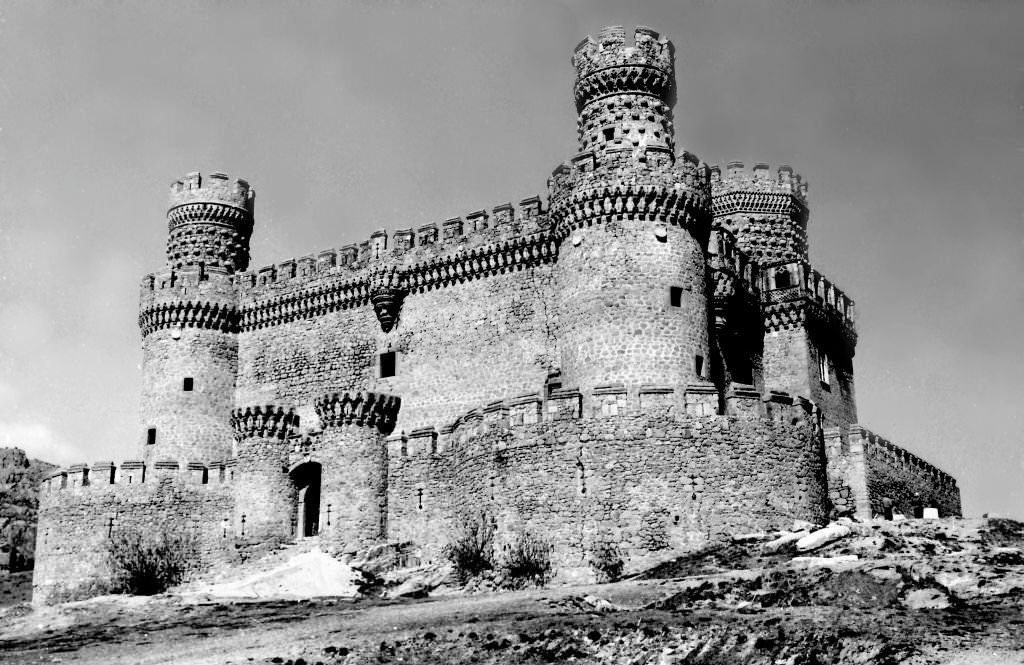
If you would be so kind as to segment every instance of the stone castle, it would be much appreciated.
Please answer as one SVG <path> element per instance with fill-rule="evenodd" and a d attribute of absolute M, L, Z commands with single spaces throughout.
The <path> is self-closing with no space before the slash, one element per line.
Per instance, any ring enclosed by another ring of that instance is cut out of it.
<path fill-rule="evenodd" d="M 809 263 L 807 183 L 788 166 L 709 166 L 676 146 L 672 115 L 676 97 L 673 44 L 650 29 L 612 27 L 582 41 L 572 54 L 579 154 L 553 170 L 547 194 L 413 228 L 375 232 L 365 241 L 250 270 L 249 242 L 254 229 L 254 191 L 246 181 L 219 173 L 191 174 L 171 184 L 166 264 L 140 284 L 143 379 L 138 460 L 74 465 L 53 474 L 43 485 L 34 587 L 36 602 L 106 575 L 103 543 L 119 530 L 169 524 L 194 531 L 201 545 L 201 566 L 227 560 L 245 544 L 312 538 L 334 552 L 353 552 L 381 542 L 412 542 L 422 560 L 436 559 L 457 521 L 468 512 L 484 512 L 496 523 L 499 545 L 527 531 L 551 542 L 558 580 L 589 580 L 593 553 L 603 545 L 618 548 L 630 569 L 669 552 L 697 548 L 723 535 L 854 514 L 861 517 L 934 508 L 943 516 L 961 514 L 956 480 L 858 424 L 852 362 L 857 341 L 853 301 Z"/>

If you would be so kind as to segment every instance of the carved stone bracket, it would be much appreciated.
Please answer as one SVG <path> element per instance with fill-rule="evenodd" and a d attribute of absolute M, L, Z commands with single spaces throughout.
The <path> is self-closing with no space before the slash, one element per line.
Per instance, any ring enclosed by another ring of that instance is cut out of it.
<path fill-rule="evenodd" d="M 404 275 L 395 266 L 378 269 L 370 276 L 370 300 L 383 331 L 388 332 L 392 329 L 398 318 L 404 298 L 408 291 L 405 285 Z"/>

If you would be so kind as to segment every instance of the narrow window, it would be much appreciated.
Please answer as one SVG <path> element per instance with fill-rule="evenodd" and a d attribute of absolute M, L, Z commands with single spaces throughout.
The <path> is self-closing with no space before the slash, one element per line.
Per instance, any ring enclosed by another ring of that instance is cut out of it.
<path fill-rule="evenodd" d="M 157 432 L 156 428 L 148 428 L 147 433 L 147 445 L 154 445 L 156 442 L 156 436 Z"/>
<path fill-rule="evenodd" d="M 418 510 L 422 511 L 423 509 L 423 489 L 419 489 L 417 490 L 418 494 Z"/>
<path fill-rule="evenodd" d="M 823 352 L 819 352 L 818 359 L 820 380 L 823 386 L 827 388 L 830 386 L 830 382 L 827 356 Z"/>
<path fill-rule="evenodd" d="M 703 377 L 704 363 L 704 358 L 700 355 L 695 355 L 695 372 L 698 377 Z"/>
<path fill-rule="evenodd" d="M 193 391 L 194 381 L 192 377 L 185 377 L 183 381 L 183 390 L 187 392 Z"/>
<path fill-rule="evenodd" d="M 546 393 L 549 398 L 554 391 L 562 388 L 562 383 L 559 371 L 549 373 L 549 375 L 546 381 Z"/>
<path fill-rule="evenodd" d="M 386 352 L 379 355 L 380 371 L 380 378 L 386 378 L 395 376 L 396 370 L 396 361 L 394 352 Z"/>
<path fill-rule="evenodd" d="M 614 128 L 608 127 L 603 129 L 603 133 L 605 141 L 613 141 L 615 137 L 615 132 Z"/>
<path fill-rule="evenodd" d="M 681 307 L 682 301 L 682 294 L 683 290 L 682 287 L 676 286 L 671 286 L 670 289 L 670 305 L 674 307 Z"/>

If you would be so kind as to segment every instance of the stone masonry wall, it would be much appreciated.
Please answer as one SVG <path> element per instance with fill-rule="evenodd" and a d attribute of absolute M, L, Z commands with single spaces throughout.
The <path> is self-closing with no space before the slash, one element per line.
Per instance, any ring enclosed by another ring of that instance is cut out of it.
<path fill-rule="evenodd" d="M 663 225 L 658 237 L 654 223 L 625 219 L 574 230 L 561 249 L 556 269 L 555 301 L 558 310 L 563 382 L 587 392 L 602 384 L 622 383 L 635 391 L 643 383 L 670 385 L 680 389 L 688 383 L 708 375 L 710 359 L 708 339 L 708 311 L 704 253 L 689 229 Z M 675 306 L 672 301 L 671 288 L 679 289 Z"/>
<path fill-rule="evenodd" d="M 387 537 L 387 446 L 382 435 L 375 428 L 350 424 L 328 427 L 323 431 L 316 452 L 322 460 L 321 514 L 320 533 L 325 544 L 338 551 L 353 552 L 377 543 Z"/>
<path fill-rule="evenodd" d="M 834 354 L 829 356 L 826 365 L 829 375 L 829 382 L 827 386 L 821 381 L 818 362 L 822 347 L 818 338 L 801 326 L 766 331 L 763 346 L 763 379 L 766 390 L 775 390 L 803 396 L 820 406 L 824 425 L 845 428 L 856 422 L 856 411 L 853 387 L 853 377 L 849 359 L 840 358 Z"/>
<path fill-rule="evenodd" d="M 833 516 L 855 516 L 861 518 L 868 518 L 872 517 L 867 485 L 867 470 L 861 441 L 850 437 L 846 429 L 838 427 L 828 427 L 823 430 L 827 463 L 829 498 L 832 504 Z"/>
<path fill-rule="evenodd" d="M 140 405 L 139 458 L 145 460 L 172 459 L 184 462 L 225 458 L 231 451 L 230 411 L 233 406 L 238 361 L 234 286 L 230 276 L 188 269 L 147 276 L 142 283 L 140 324 L 143 329 L 142 387 Z M 155 444 L 148 444 L 148 431 L 155 427 Z M 192 379 L 192 390 L 185 390 L 185 378 Z"/>
<path fill-rule="evenodd" d="M 580 394 L 548 402 L 548 420 L 525 425 L 536 416 L 537 401 L 527 405 L 525 419 L 521 407 L 489 407 L 488 414 L 469 414 L 451 433 L 440 436 L 436 454 L 427 446 L 408 447 L 404 456 L 399 445 L 393 445 L 390 469 L 390 539 L 413 540 L 423 545 L 426 560 L 435 557 L 453 529 L 452 518 L 467 511 L 485 510 L 497 518 L 500 545 L 526 529 L 552 542 L 561 579 L 584 580 L 592 577 L 587 557 L 599 540 L 619 548 L 632 568 L 656 560 L 663 551 L 697 548 L 726 534 L 785 526 L 797 518 L 820 522 L 826 518 L 826 489 L 820 435 L 813 415 L 799 406 L 783 407 L 772 419 L 686 415 L 680 398 L 669 392 L 669 398 L 647 406 L 644 414 L 635 398 L 620 395 L 609 401 L 592 395 L 593 417 L 579 418 Z"/>
<path fill-rule="evenodd" d="M 133 482 L 128 483 L 128 473 L 118 470 L 117 483 L 110 483 L 109 463 L 100 467 L 109 471 L 82 486 L 81 475 L 61 473 L 44 483 L 40 495 L 39 529 L 37 536 L 37 561 L 33 576 L 33 602 L 39 604 L 51 603 L 63 594 L 109 581 L 110 573 L 107 557 L 109 539 L 121 532 L 137 530 L 155 531 L 165 528 L 173 531 L 184 530 L 196 534 L 199 549 L 198 564 L 202 566 L 231 555 L 235 535 L 229 526 L 233 505 L 232 486 L 211 480 L 211 484 L 201 484 L 206 471 L 199 473 L 171 470 L 159 473 L 154 468 L 144 483 L 142 464 L 131 471 Z"/>
<path fill-rule="evenodd" d="M 923 460 L 877 435 L 859 426 L 850 427 L 850 441 L 859 441 L 863 449 L 866 468 L 866 481 L 872 515 L 884 514 L 885 498 L 892 501 L 893 510 L 909 517 L 913 517 L 915 504 L 925 507 L 937 507 L 940 517 L 962 516 L 960 493 L 955 479 Z"/>

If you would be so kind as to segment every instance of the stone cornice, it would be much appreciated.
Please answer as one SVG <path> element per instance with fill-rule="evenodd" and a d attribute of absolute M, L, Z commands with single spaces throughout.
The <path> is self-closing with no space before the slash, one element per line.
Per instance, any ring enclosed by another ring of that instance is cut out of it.
<path fill-rule="evenodd" d="M 572 164 L 564 164 L 555 170 L 550 181 L 550 216 L 557 236 L 564 239 L 575 229 L 616 219 L 632 218 L 664 223 L 689 229 L 699 237 L 706 238 L 710 225 L 711 195 L 707 167 L 695 163 L 693 156 L 655 167 L 638 164 L 628 167 L 611 168 L 597 165 L 592 153 L 583 153 L 575 158 Z"/>
<path fill-rule="evenodd" d="M 740 191 L 731 191 L 715 192 L 712 201 L 713 214 L 715 218 L 735 214 L 741 214 L 775 216 L 785 216 L 793 219 L 801 223 L 806 224 L 808 209 L 804 202 L 795 194 L 786 192 Z"/>
<path fill-rule="evenodd" d="M 233 410 L 231 416 L 231 423 L 235 436 L 239 440 L 250 438 L 270 438 L 283 439 L 296 432 L 299 425 L 299 418 L 292 409 L 286 410 L 282 407 L 270 405 L 241 408 Z"/>
<path fill-rule="evenodd" d="M 378 297 L 413 294 L 554 261 L 557 256 L 557 245 L 549 231 L 528 235 L 434 257 L 409 266 L 376 267 L 344 281 L 321 283 L 290 293 L 244 303 L 241 307 L 241 330 L 253 330 L 318 316 L 332 312 L 367 305 L 374 296 Z"/>
<path fill-rule="evenodd" d="M 401 405 L 401 399 L 394 396 L 372 392 L 331 393 L 317 399 L 313 406 L 324 428 L 340 427 L 346 425 L 354 425 L 375 428 L 383 434 L 389 434 L 394 428 Z"/>
<path fill-rule="evenodd" d="M 827 335 L 834 335 L 836 340 L 842 343 L 843 349 L 851 358 L 854 354 L 857 342 L 857 334 L 852 322 L 843 319 L 832 309 L 821 305 L 812 297 L 805 295 L 798 295 L 792 299 L 779 302 L 763 302 L 763 317 L 765 332 L 772 332 L 789 329 L 804 328 L 813 328 Z"/>
<path fill-rule="evenodd" d="M 227 333 L 237 333 L 240 328 L 240 318 L 238 309 L 232 306 L 218 303 L 192 301 L 188 300 L 148 305 L 141 310 L 139 317 L 139 324 L 143 338 L 155 331 L 170 328 L 196 328 L 210 330 L 216 330 Z"/>

